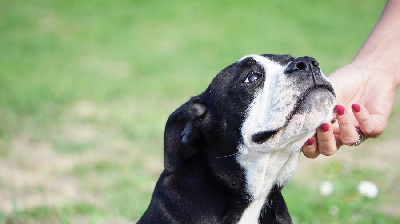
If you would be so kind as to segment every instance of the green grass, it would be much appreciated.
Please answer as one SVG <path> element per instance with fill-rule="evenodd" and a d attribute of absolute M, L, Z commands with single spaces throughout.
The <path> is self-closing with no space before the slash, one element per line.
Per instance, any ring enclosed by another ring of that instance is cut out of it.
<path fill-rule="evenodd" d="M 4 221 L 6 224 L 23 223 L 55 223 L 60 222 L 64 224 L 75 223 L 75 220 L 71 220 L 71 218 L 69 217 L 78 216 L 86 217 L 86 219 L 76 220 L 80 223 L 95 223 L 98 217 L 104 216 L 102 209 L 96 207 L 90 204 L 82 203 L 81 204 L 65 205 L 56 208 L 49 206 L 40 206 L 22 211 L 16 211 L 12 214 L 7 217 Z"/>
<path fill-rule="evenodd" d="M 154 185 L 162 168 L 162 149 L 164 124 L 169 114 L 190 97 L 203 91 L 218 71 L 246 54 L 259 53 L 288 53 L 298 56 L 308 55 L 317 58 L 326 75 L 350 61 L 372 28 L 383 7 L 383 2 L 370 0 L 341 0 L 328 2 L 315 0 L 295 1 L 194 1 L 174 0 L 169 1 L 141 0 L 101 1 L 22 0 L 18 1 L 4 0 L 0 4 L 0 171 L 16 174 L 8 177 L 0 175 L 0 223 L 76 223 L 82 216 L 85 223 L 113 223 L 117 219 L 134 220 L 139 218 L 148 205 Z M 331 175 L 340 192 L 329 198 L 316 197 L 308 183 L 298 179 L 292 180 L 284 191 L 296 223 L 387 223 L 394 222 L 394 218 L 373 208 L 388 203 L 388 195 L 370 202 L 354 194 L 354 180 L 370 175 L 355 168 L 346 172 L 345 180 L 341 182 L 342 171 Z M 317 172 L 317 176 L 341 169 L 341 161 Z M 338 216 L 331 216 L 326 212 L 333 204 L 339 208 Z M 384 182 L 378 173 L 373 173 L 379 183 Z M 18 180 L 18 176 L 29 177 L 33 180 Z"/>
<path fill-rule="evenodd" d="M 294 222 L 295 223 L 397 223 L 400 217 L 393 217 L 385 215 L 380 209 L 379 205 L 392 200 L 385 192 L 389 192 L 388 187 L 383 186 L 387 177 L 384 172 L 366 168 L 362 169 L 355 167 L 348 169 L 344 168 L 341 162 L 334 160 L 322 166 L 323 172 L 315 174 L 313 181 L 292 181 L 284 188 L 283 192 Z M 370 198 L 360 195 L 357 188 L 359 183 L 364 180 L 368 180 L 378 184 L 380 197 Z M 330 181 L 333 185 L 333 191 L 331 195 L 327 196 L 321 196 L 319 187 L 322 181 Z"/>

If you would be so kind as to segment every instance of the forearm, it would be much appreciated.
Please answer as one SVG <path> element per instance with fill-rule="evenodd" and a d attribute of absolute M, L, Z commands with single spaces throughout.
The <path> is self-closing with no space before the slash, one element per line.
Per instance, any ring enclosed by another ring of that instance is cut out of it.
<path fill-rule="evenodd" d="M 386 75 L 392 76 L 390 78 L 394 80 L 396 87 L 400 85 L 400 0 L 388 0 L 384 10 L 380 18 L 372 31 L 357 54 L 352 63 L 359 63 L 366 64 L 373 66 L 379 66 L 388 71 Z"/>

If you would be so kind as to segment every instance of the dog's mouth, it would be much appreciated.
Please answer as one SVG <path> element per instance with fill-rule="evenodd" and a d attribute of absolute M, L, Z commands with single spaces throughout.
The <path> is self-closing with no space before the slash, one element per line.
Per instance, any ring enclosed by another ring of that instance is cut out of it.
<path fill-rule="evenodd" d="M 336 96 L 332 86 L 328 84 L 317 84 L 319 85 L 315 85 L 309 88 L 300 95 L 296 103 L 294 108 L 288 115 L 286 119 L 286 122 L 284 126 L 286 126 L 292 118 L 294 115 L 298 113 L 303 101 L 305 100 L 310 93 L 316 90 L 324 90 L 331 93 L 335 98 Z"/>
<path fill-rule="evenodd" d="M 263 131 L 257 133 L 253 135 L 252 136 L 252 141 L 258 144 L 261 144 L 265 142 L 269 139 L 271 138 L 283 128 L 284 127 L 282 127 L 275 130 Z"/>
<path fill-rule="evenodd" d="M 257 133 L 252 135 L 252 141 L 256 143 L 257 144 L 262 144 L 268 140 L 269 139 L 273 137 L 280 131 L 284 129 L 289 123 L 292 119 L 295 114 L 299 113 L 302 104 L 310 93 L 316 90 L 323 90 L 327 91 L 333 95 L 335 97 L 337 96 L 336 95 L 332 86 L 328 84 L 319 84 L 313 86 L 309 88 L 301 94 L 295 104 L 295 106 L 293 110 L 287 115 L 285 124 L 281 127 L 273 130 L 261 131 Z"/>

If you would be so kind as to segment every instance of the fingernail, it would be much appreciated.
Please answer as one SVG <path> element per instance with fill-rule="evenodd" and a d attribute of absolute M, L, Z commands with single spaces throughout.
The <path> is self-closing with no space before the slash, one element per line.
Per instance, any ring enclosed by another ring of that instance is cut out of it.
<path fill-rule="evenodd" d="M 314 142 L 314 138 L 313 137 L 309 139 L 308 139 L 306 143 L 306 145 L 312 145 Z"/>
<path fill-rule="evenodd" d="M 332 119 L 331 124 L 333 124 L 337 121 L 334 117 L 334 119 Z"/>
<path fill-rule="evenodd" d="M 352 104 L 352 107 L 353 111 L 358 113 L 359 111 L 360 113 L 361 108 L 359 104 Z"/>
<path fill-rule="evenodd" d="M 338 116 L 339 115 L 343 115 L 345 111 L 345 108 L 341 105 L 336 105 L 335 110 Z"/>
<path fill-rule="evenodd" d="M 325 123 L 320 126 L 321 131 L 326 132 L 329 130 L 329 124 L 327 123 Z"/>

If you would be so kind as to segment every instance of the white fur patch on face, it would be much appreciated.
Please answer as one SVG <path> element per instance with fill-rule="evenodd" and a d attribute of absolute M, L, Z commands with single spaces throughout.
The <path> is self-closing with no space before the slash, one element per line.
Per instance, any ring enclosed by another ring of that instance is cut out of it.
<path fill-rule="evenodd" d="M 263 67 L 265 72 L 265 79 L 263 89 L 259 92 L 255 94 L 255 97 L 247 112 L 248 116 L 242 127 L 242 135 L 244 138 L 244 144 L 251 147 L 254 151 L 259 146 L 252 141 L 252 136 L 258 132 L 271 130 L 272 131 L 279 129 L 285 124 L 287 114 L 289 114 L 291 110 L 291 106 L 293 107 L 294 102 L 291 96 L 299 93 L 293 92 L 295 88 L 290 88 L 291 82 L 282 75 L 284 72 L 285 67 L 264 57 L 256 55 L 251 55 L 251 57 Z M 263 151 L 267 149 L 262 146 Z"/>
<path fill-rule="evenodd" d="M 303 114 L 295 114 L 288 123 L 288 116 L 294 109 L 299 98 L 302 93 L 296 86 L 301 85 L 294 79 L 284 74 L 287 65 L 283 66 L 276 62 L 272 61 L 265 57 L 257 55 L 251 55 L 243 58 L 252 57 L 260 65 L 264 68 L 265 74 L 265 79 L 263 88 L 254 95 L 254 99 L 247 109 L 247 117 L 244 122 L 241 129 L 245 147 L 250 149 L 265 152 L 289 147 L 299 149 L 292 144 L 302 139 L 306 140 L 314 134 L 316 128 L 320 125 L 333 117 L 332 111 L 334 103 L 331 96 L 327 96 L 328 92 L 311 93 L 309 97 L 318 103 L 309 103 L 310 108 L 306 108 L 310 111 Z M 255 143 L 252 138 L 256 133 L 278 131 L 269 141 L 262 144 Z"/>
<path fill-rule="evenodd" d="M 243 214 L 239 223 L 258 223 L 260 212 L 267 199 L 268 194 L 274 185 L 283 186 L 294 172 L 297 166 L 300 150 L 302 146 L 309 138 L 315 134 L 315 130 L 319 125 L 332 119 L 333 115 L 332 111 L 335 104 L 334 96 L 329 92 L 325 90 L 316 90 L 309 93 L 303 101 L 302 107 L 306 105 L 303 109 L 307 112 L 292 114 L 288 122 L 288 115 L 292 113 L 297 105 L 299 97 L 302 94 L 297 86 L 303 83 L 297 83 L 296 80 L 284 74 L 287 65 L 283 66 L 276 62 L 272 61 L 265 57 L 257 55 L 251 55 L 242 58 L 241 60 L 251 57 L 261 66 L 265 69 L 265 79 L 263 88 L 254 95 L 253 101 L 249 106 L 247 110 L 247 116 L 241 128 L 243 143 L 238 149 L 237 162 L 243 167 L 246 177 L 246 191 L 252 197 L 250 204 Z M 266 131 L 278 131 L 273 136 L 266 141 L 261 143 L 257 143 L 253 141 L 252 136 L 260 132 Z"/>

